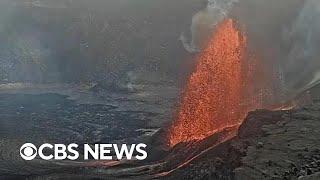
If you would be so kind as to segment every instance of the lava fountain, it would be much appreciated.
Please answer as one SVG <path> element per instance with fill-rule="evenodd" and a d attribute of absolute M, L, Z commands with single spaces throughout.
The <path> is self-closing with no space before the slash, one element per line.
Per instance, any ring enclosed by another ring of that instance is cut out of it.
<path fill-rule="evenodd" d="M 260 105 L 259 101 L 251 97 L 247 100 L 249 95 L 255 90 L 252 84 L 254 74 L 253 69 L 254 63 L 249 61 L 249 56 L 247 56 L 247 41 L 246 36 L 237 29 L 236 24 L 232 19 L 225 19 L 218 27 L 208 44 L 205 50 L 199 55 L 196 67 L 189 80 L 183 95 L 176 119 L 173 123 L 168 134 L 168 141 L 170 148 L 181 142 L 186 142 L 196 140 L 201 140 L 224 128 L 240 124 L 250 110 L 256 108 Z"/>

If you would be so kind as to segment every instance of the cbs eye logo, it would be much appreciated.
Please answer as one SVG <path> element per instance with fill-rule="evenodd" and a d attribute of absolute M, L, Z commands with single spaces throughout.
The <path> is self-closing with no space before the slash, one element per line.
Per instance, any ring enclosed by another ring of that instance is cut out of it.
<path fill-rule="evenodd" d="M 25 160 L 32 160 L 36 157 L 37 153 L 37 149 L 36 146 L 31 143 L 27 143 L 23 145 L 22 145 L 20 149 L 20 153 L 21 157 Z"/>

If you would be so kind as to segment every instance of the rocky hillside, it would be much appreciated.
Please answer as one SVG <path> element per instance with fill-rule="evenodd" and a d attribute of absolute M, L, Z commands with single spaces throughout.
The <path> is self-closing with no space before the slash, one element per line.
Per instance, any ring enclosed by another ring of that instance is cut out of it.
<path fill-rule="evenodd" d="M 240 128 L 237 136 L 231 140 L 224 143 L 206 153 L 192 162 L 186 165 L 170 175 L 169 177 L 173 179 L 182 177 L 185 179 L 234 179 L 238 180 L 277 179 L 320 179 L 320 145 L 318 137 L 320 136 L 320 101 L 314 96 L 314 103 L 295 110 L 283 111 L 274 111 L 260 110 L 250 113 Z M 317 88 L 314 88 L 313 95 Z"/>

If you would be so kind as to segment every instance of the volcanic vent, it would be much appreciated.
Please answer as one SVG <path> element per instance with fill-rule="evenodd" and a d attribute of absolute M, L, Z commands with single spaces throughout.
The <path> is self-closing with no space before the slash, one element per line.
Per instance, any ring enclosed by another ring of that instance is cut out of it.
<path fill-rule="evenodd" d="M 218 27 L 208 44 L 205 50 L 199 55 L 197 65 L 189 80 L 183 95 L 177 117 L 168 133 L 168 142 L 171 147 L 181 142 L 186 142 L 194 140 L 201 140 L 224 128 L 239 125 L 250 110 L 257 108 L 261 105 L 259 97 L 254 95 L 258 88 L 253 86 L 254 76 L 256 76 L 258 71 L 257 61 L 253 60 L 254 58 L 248 56 L 246 36 L 238 30 L 235 22 L 231 19 L 225 19 Z"/>

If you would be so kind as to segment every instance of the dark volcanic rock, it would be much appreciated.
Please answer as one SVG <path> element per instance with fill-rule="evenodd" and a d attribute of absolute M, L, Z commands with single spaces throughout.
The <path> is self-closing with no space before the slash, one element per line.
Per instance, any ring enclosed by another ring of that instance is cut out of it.
<path fill-rule="evenodd" d="M 284 119 L 283 118 L 282 116 L 284 112 L 283 111 L 279 111 L 273 112 L 265 110 L 257 110 L 257 111 L 249 113 L 248 117 L 246 119 L 242 125 L 240 126 L 238 134 L 238 137 L 242 139 L 244 138 L 248 138 L 253 137 L 257 135 L 262 135 L 264 132 L 262 128 L 265 125 L 274 124 Z"/>
<path fill-rule="evenodd" d="M 171 174 L 168 178 L 173 179 L 181 178 L 186 179 L 226 179 L 247 180 L 290 179 L 319 179 L 320 163 L 320 143 L 318 142 L 320 123 L 320 101 L 315 101 L 314 103 L 297 110 L 281 111 L 275 111 L 259 110 L 250 113 L 244 122 L 240 127 L 236 137 L 215 147 Z"/>
<path fill-rule="evenodd" d="M 271 116 L 271 120 L 263 125 L 259 128 L 260 133 L 254 135 L 254 133 L 247 133 L 251 131 L 256 131 L 254 124 L 259 125 L 259 113 L 255 117 L 255 123 L 246 122 L 239 131 L 239 142 L 247 144 L 246 154 L 241 161 L 242 165 L 235 170 L 235 179 L 296 179 L 311 175 L 319 172 L 320 168 L 318 164 L 320 145 L 318 138 L 320 134 L 319 128 L 320 126 L 319 102 L 314 103 L 301 109 L 287 112 L 278 112 L 278 116 L 272 115 L 275 112 L 270 112 Z M 261 148 L 260 144 L 264 144 Z"/>

